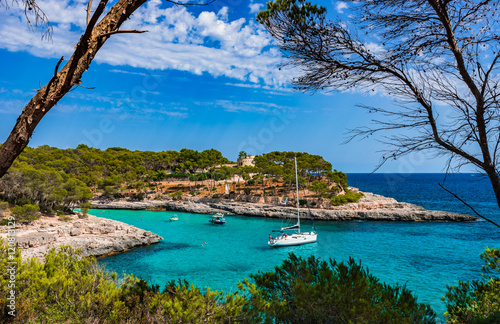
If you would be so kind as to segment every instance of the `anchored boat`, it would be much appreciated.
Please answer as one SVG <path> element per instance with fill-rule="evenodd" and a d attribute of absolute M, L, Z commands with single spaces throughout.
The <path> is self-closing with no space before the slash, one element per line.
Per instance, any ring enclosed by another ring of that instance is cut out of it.
<path fill-rule="evenodd" d="M 218 225 L 222 225 L 226 223 L 225 219 L 223 214 L 219 213 L 214 214 L 216 215 L 211 216 L 213 217 L 209 220 L 210 223 Z"/>
<path fill-rule="evenodd" d="M 295 159 L 295 168 L 297 196 L 297 224 L 290 226 L 282 228 L 278 231 L 281 234 L 275 237 L 269 234 L 269 240 L 268 244 L 273 247 L 288 246 L 301 245 L 311 243 L 315 243 L 317 239 L 317 234 L 312 228 L 311 232 L 301 232 L 300 221 L 299 196 L 298 182 L 297 163 L 296 156 Z M 290 235 L 289 233 L 284 231 L 293 231 Z"/>

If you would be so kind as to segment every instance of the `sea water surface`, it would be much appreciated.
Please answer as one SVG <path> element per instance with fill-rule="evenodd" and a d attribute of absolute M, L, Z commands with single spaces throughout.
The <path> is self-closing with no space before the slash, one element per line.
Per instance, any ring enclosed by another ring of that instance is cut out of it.
<path fill-rule="evenodd" d="M 124 222 L 156 233 L 164 237 L 163 242 L 101 259 L 99 263 L 114 272 L 132 274 L 162 287 L 170 280 L 184 279 L 200 287 L 209 287 L 214 290 L 234 291 L 239 280 L 259 271 L 269 271 L 286 259 L 290 252 L 303 257 L 314 255 L 323 259 L 347 260 L 350 256 L 361 262 L 377 277 L 389 284 L 404 284 L 417 295 L 419 302 L 429 303 L 440 316 L 445 312 L 445 304 L 440 298 L 445 295 L 447 285 L 456 285 L 459 280 L 479 279 L 482 264 L 479 256 L 485 247 L 500 247 L 500 230 L 486 222 L 451 223 L 447 222 L 367 222 L 355 221 L 333 222 L 315 222 L 318 238 L 318 243 L 294 247 L 270 248 L 267 244 L 269 234 L 283 225 L 282 220 L 237 216 L 227 216 L 225 226 L 213 225 L 208 222 L 210 216 L 189 213 L 115 210 L 91 210 L 91 214 Z M 420 205 L 426 208 L 456 212 L 471 213 L 469 209 L 438 186 L 444 179 L 444 174 L 348 174 L 349 185 L 368 191 Z M 498 209 L 487 179 L 475 174 L 460 174 L 446 177 L 445 185 L 475 207 L 478 212 L 500 223 Z M 303 230 L 308 230 L 312 224 L 308 221 L 303 221 Z M 180 220 L 172 222 L 168 219 L 176 214 Z"/>

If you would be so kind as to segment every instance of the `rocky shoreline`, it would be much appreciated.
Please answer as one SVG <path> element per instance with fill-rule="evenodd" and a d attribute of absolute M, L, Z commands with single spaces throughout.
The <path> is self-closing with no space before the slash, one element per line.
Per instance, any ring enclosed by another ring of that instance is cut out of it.
<path fill-rule="evenodd" d="M 178 200 L 151 200 L 139 202 L 121 201 L 114 201 L 103 203 L 95 200 L 92 204 L 92 208 L 101 209 L 154 210 L 162 210 L 206 214 L 214 213 L 220 211 L 229 214 L 273 218 L 296 218 L 296 209 L 294 205 L 285 206 L 267 197 L 238 196 L 231 199 L 216 199 L 188 197 Z M 356 203 L 352 203 L 327 209 L 317 208 L 311 208 L 310 211 L 315 220 L 334 221 L 362 220 L 369 221 L 448 221 L 452 222 L 475 221 L 479 219 L 470 215 L 441 211 L 427 210 L 419 206 L 403 202 L 399 202 L 392 198 L 364 192 L 364 196 Z M 307 206 L 301 210 L 307 212 Z"/>
<path fill-rule="evenodd" d="M 156 243 L 163 239 L 161 236 L 118 221 L 88 215 L 87 219 L 75 217 L 68 221 L 60 221 L 53 217 L 43 217 L 29 225 L 16 226 L 16 244 L 20 248 L 24 261 L 29 257 L 36 257 L 43 261 L 45 254 L 52 248 L 57 248 L 63 245 L 68 245 L 81 250 L 83 255 L 101 257 L 123 252 L 135 248 Z M 283 205 L 271 197 L 239 196 L 228 199 L 216 199 L 189 197 L 183 197 L 182 199 L 152 200 L 133 202 L 121 200 L 108 202 L 92 201 L 92 208 L 101 209 L 150 210 L 163 211 L 174 211 L 205 214 L 209 214 L 222 211 L 227 214 L 272 218 L 296 218 L 296 209 L 293 204 Z M 357 202 L 330 208 L 310 208 L 313 219 L 323 221 L 346 221 L 353 220 L 376 221 L 445 221 L 452 222 L 475 221 L 479 219 L 469 215 L 442 211 L 428 210 L 416 205 L 397 201 L 393 199 L 370 193 L 364 193 L 364 197 Z M 6 229 L 0 236 L 5 239 L 7 235 Z M 308 213 L 308 208 L 304 207 L 301 212 Z"/>
<path fill-rule="evenodd" d="M 126 251 L 135 248 L 156 243 L 163 239 L 161 236 L 118 221 L 88 215 L 88 218 L 78 218 L 67 221 L 59 221 L 54 217 L 44 217 L 36 221 L 29 225 L 16 226 L 16 244 L 21 250 L 21 254 L 24 261 L 29 257 L 36 257 L 43 261 L 46 253 L 53 248 L 58 248 L 63 245 L 68 245 L 76 249 L 80 249 L 83 255 L 88 256 L 102 257 Z M 8 233 L 0 233 L 0 238 L 6 239 Z"/>

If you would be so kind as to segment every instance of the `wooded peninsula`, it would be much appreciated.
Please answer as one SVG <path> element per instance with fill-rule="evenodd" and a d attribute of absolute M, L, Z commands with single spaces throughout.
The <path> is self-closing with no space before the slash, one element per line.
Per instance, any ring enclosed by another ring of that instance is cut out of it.
<path fill-rule="evenodd" d="M 106 201 L 118 199 L 132 201 L 175 199 L 186 197 L 205 197 L 215 199 L 228 198 L 232 195 L 243 194 L 255 197 L 275 197 L 282 203 L 294 197 L 295 183 L 294 158 L 297 157 L 299 190 L 304 194 L 299 204 L 306 205 L 308 197 L 312 199 L 309 208 L 319 207 L 326 208 L 356 201 L 364 194 L 350 191 L 345 173 L 332 169 L 332 164 L 320 156 L 299 152 L 272 152 L 250 157 L 244 152 L 239 152 L 238 163 L 231 161 L 215 149 L 208 149 L 201 152 L 189 149 L 173 150 L 159 152 L 145 151 L 134 151 L 117 147 L 101 150 L 81 144 L 76 149 L 61 149 L 44 145 L 37 148 L 27 148 L 4 177 L 0 179 L 1 205 L 2 210 L 9 208 L 9 204 L 18 221 L 31 221 L 38 218 L 41 212 L 49 215 L 56 213 L 61 217 L 75 207 L 82 207 L 86 214 L 90 205 L 89 200 L 97 197 Z"/>

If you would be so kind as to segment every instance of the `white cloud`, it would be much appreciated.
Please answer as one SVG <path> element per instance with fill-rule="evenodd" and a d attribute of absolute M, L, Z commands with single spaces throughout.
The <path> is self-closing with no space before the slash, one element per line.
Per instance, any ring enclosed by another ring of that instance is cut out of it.
<path fill-rule="evenodd" d="M 348 7 L 347 3 L 342 1 L 338 1 L 336 4 L 335 9 L 336 7 L 337 12 L 341 13 L 345 13 L 344 12 L 343 10 L 348 8 Z"/>
<path fill-rule="evenodd" d="M 26 104 L 26 102 L 22 100 L 6 100 L 0 99 L 0 114 L 10 114 L 19 115 Z"/>
<path fill-rule="evenodd" d="M 272 103 L 264 102 L 243 102 L 224 100 L 217 100 L 214 104 L 210 103 L 209 105 L 213 105 L 217 107 L 221 107 L 225 110 L 231 112 L 255 112 L 267 114 L 272 113 L 278 110 L 286 110 L 286 107 L 277 105 Z"/>
<path fill-rule="evenodd" d="M 251 3 L 250 5 L 249 3 L 250 13 L 258 13 L 264 5 L 259 3 Z"/>
<path fill-rule="evenodd" d="M 149 30 L 148 34 L 120 34 L 112 36 L 96 56 L 95 61 L 116 66 L 121 65 L 150 69 L 175 69 L 200 75 L 206 73 L 216 77 L 223 76 L 246 82 L 274 87 L 282 87 L 289 78 L 286 71 L 280 71 L 276 68 L 282 60 L 280 52 L 271 46 L 271 38 L 261 27 L 252 20 L 248 21 L 242 18 L 228 22 L 228 9 L 224 6 L 218 13 L 205 11 L 196 16 L 184 7 L 173 6 L 163 9 L 161 0 L 150 0 L 133 14 L 121 29 Z M 37 2 L 52 20 L 54 28 L 52 41 L 40 40 L 40 34 L 27 29 L 22 10 L 13 7 L 0 12 L 0 47 L 13 52 L 24 51 L 36 56 L 47 58 L 58 58 L 62 56 L 69 58 L 85 27 L 86 5 L 82 0 L 72 1 L 43 0 Z"/>
<path fill-rule="evenodd" d="M 386 53 L 386 51 L 383 46 L 382 46 L 379 44 L 371 42 L 369 42 L 365 44 L 365 46 L 368 50 L 369 51 L 376 56 L 379 56 L 385 53 Z"/>
<path fill-rule="evenodd" d="M 139 72 L 127 71 L 116 69 L 112 69 L 108 72 L 118 73 L 134 75 L 144 76 L 148 76 L 147 75 L 146 73 Z"/>

